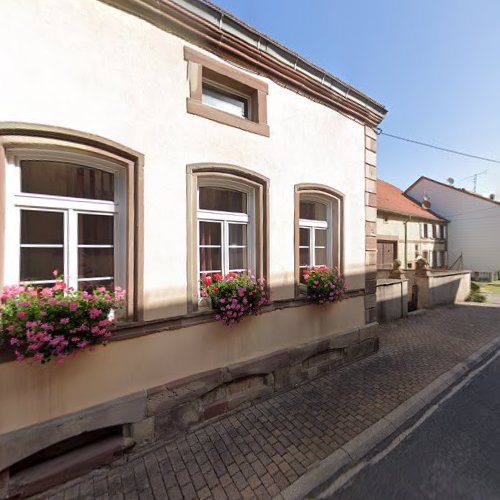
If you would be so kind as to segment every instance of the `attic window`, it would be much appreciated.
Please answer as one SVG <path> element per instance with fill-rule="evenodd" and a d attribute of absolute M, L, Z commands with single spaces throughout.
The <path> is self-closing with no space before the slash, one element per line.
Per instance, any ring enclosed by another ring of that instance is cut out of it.
<path fill-rule="evenodd" d="M 250 118 L 249 109 L 249 97 L 239 95 L 219 86 L 207 81 L 202 81 L 202 103 L 206 105 L 234 115 L 243 118 L 248 119 Z"/>
<path fill-rule="evenodd" d="M 226 125 L 257 134 L 269 137 L 269 127 L 267 123 L 267 103 L 268 85 L 263 81 L 253 77 L 240 70 L 205 55 L 186 46 L 184 52 L 184 57 L 188 64 L 188 75 L 190 95 L 187 99 L 187 112 Z"/>

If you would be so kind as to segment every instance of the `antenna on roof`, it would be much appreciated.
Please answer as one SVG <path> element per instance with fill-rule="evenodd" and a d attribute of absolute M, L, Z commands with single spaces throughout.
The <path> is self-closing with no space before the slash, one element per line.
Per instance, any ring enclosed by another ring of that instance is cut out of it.
<path fill-rule="evenodd" d="M 474 193 L 477 192 L 477 185 L 478 177 L 481 175 L 486 175 L 488 172 L 488 170 L 486 170 L 481 172 L 473 174 L 473 175 L 462 178 L 461 180 L 473 179 L 473 191 Z"/>

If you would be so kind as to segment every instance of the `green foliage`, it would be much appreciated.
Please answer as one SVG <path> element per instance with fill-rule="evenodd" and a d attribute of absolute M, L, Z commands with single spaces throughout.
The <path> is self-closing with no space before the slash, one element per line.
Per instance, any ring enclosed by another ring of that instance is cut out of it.
<path fill-rule="evenodd" d="M 471 292 L 467 297 L 465 300 L 468 302 L 472 302 L 483 303 L 486 301 L 486 296 L 478 292 L 475 292 L 471 291 Z"/>

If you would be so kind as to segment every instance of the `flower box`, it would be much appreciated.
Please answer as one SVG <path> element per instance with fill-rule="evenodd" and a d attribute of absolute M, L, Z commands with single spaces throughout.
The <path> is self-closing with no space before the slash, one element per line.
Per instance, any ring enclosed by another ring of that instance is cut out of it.
<path fill-rule="evenodd" d="M 329 268 L 325 266 L 314 267 L 303 270 L 303 283 L 299 286 L 299 290 L 304 290 L 308 301 L 315 304 L 326 304 L 339 302 L 345 298 L 345 293 L 347 288 L 344 276 L 335 268 Z"/>

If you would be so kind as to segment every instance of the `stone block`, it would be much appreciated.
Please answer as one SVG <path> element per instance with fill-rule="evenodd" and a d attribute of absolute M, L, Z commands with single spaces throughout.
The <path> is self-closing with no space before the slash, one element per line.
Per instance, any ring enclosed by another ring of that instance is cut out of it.
<path fill-rule="evenodd" d="M 366 151 L 365 149 L 365 163 L 376 167 L 377 163 L 376 162 L 376 153 L 367 149 Z"/>
<path fill-rule="evenodd" d="M 376 139 L 367 135 L 365 137 L 365 148 L 371 151 L 376 152 L 376 146 L 377 144 Z"/>
<path fill-rule="evenodd" d="M 325 339 L 318 341 L 316 341 L 293 348 L 289 349 L 289 354 L 290 364 L 293 365 L 300 364 L 306 359 L 318 353 L 328 350 L 330 347 L 330 343 L 329 339 Z"/>
<path fill-rule="evenodd" d="M 228 406 L 226 401 L 220 401 L 204 409 L 203 412 L 202 419 L 205 420 L 215 417 L 227 412 L 228 410 Z"/>
<path fill-rule="evenodd" d="M 376 224 L 377 218 L 377 209 L 376 207 L 366 206 L 365 209 L 365 220 L 371 222 L 375 222 Z"/>
<path fill-rule="evenodd" d="M 377 137 L 377 135 L 373 128 L 369 126 L 365 126 L 365 137 L 371 137 L 369 138 L 376 139 Z"/>
<path fill-rule="evenodd" d="M 366 294 L 365 297 L 365 309 L 368 309 L 375 308 L 377 304 L 376 295 L 377 294 Z"/>
<path fill-rule="evenodd" d="M 366 236 L 377 236 L 377 229 L 376 222 L 367 222 L 369 221 L 365 222 L 365 232 Z"/>
<path fill-rule="evenodd" d="M 377 250 L 377 238 L 374 236 L 366 236 L 365 241 L 366 242 L 365 245 L 366 250 L 375 251 Z"/>
<path fill-rule="evenodd" d="M 365 253 L 365 263 L 367 266 L 376 265 L 377 261 L 377 251 L 371 251 L 367 250 Z"/>
<path fill-rule="evenodd" d="M 377 192 L 377 187 L 376 180 L 367 178 L 365 178 L 365 191 L 367 192 L 376 194 Z"/>
<path fill-rule="evenodd" d="M 377 309 L 374 308 L 370 309 L 366 309 L 365 312 L 365 321 L 368 325 L 368 323 L 373 323 L 377 321 L 376 310 Z"/>
<path fill-rule="evenodd" d="M 274 375 L 274 381 L 275 391 L 279 391 L 287 389 L 290 389 L 299 385 L 306 379 L 302 371 L 301 363 L 293 366 L 282 367 L 275 370 Z"/>
<path fill-rule="evenodd" d="M 366 191 L 365 196 L 365 205 L 377 208 L 377 195 L 373 193 L 367 193 Z"/>
<path fill-rule="evenodd" d="M 370 179 L 376 181 L 377 177 L 377 169 L 375 166 L 367 164 L 365 164 L 365 178 Z"/>
<path fill-rule="evenodd" d="M 363 358 L 378 351 L 379 341 L 378 343 L 378 338 L 368 338 L 362 342 L 349 346 L 347 355 L 349 361 L 352 361 Z"/>
<path fill-rule="evenodd" d="M 359 343 L 359 327 L 350 331 L 340 335 L 336 335 L 331 337 L 329 343 L 329 347 L 332 349 L 339 349 L 344 348 L 348 346 L 353 343 Z"/>
<path fill-rule="evenodd" d="M 365 281 L 372 280 L 377 280 L 377 267 L 376 265 L 372 265 L 370 266 L 365 266 Z"/>
<path fill-rule="evenodd" d="M 368 294 L 375 294 L 377 289 L 377 280 L 375 279 L 371 279 L 373 280 L 365 280 L 365 293 Z"/>
<path fill-rule="evenodd" d="M 155 438 L 154 430 L 155 432 L 155 417 L 149 417 L 141 421 L 126 426 L 126 430 L 125 434 L 129 437 L 133 438 L 137 443 L 153 442 Z"/>
<path fill-rule="evenodd" d="M 9 473 L 9 471 L 8 470 L 4 470 L 0 472 L 0 499 L 2 499 L 7 498 L 8 494 Z"/>

